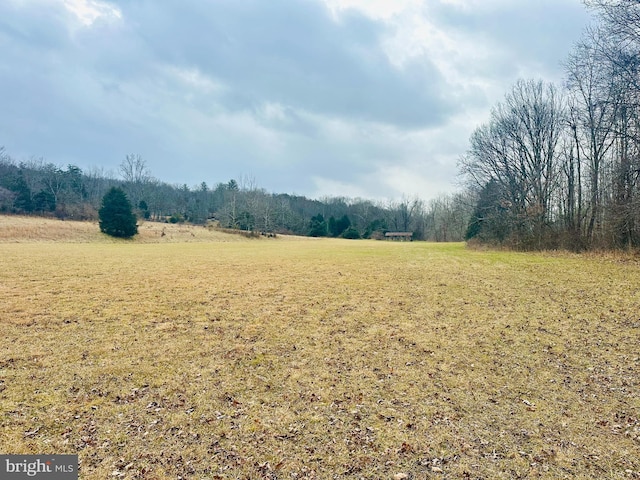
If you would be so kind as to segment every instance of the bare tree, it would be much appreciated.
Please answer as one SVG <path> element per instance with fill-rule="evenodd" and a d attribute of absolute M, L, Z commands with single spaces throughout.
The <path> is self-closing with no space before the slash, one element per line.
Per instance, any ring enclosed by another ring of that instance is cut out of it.
<path fill-rule="evenodd" d="M 47 163 L 42 170 L 43 176 L 42 180 L 47 190 L 53 197 L 55 205 L 59 202 L 59 198 L 60 194 L 65 187 L 65 176 L 62 168 L 52 163 Z"/>
<path fill-rule="evenodd" d="M 640 2 L 637 0 L 584 0 L 585 4 L 597 13 L 607 34 L 606 38 L 617 46 L 614 51 L 622 52 L 632 55 L 637 55 L 637 47 L 640 42 Z M 611 57 L 612 63 L 616 63 L 615 58 Z M 633 79 L 638 87 L 637 79 Z"/>
<path fill-rule="evenodd" d="M 563 99 L 552 84 L 532 80 L 526 81 L 522 80 L 517 82 L 502 102 L 493 109 L 489 124 L 480 127 L 472 134 L 470 151 L 461 161 L 462 170 L 472 184 L 481 188 L 494 180 L 507 196 L 504 200 L 508 205 L 513 219 L 515 230 L 523 241 L 534 241 L 537 247 L 541 247 L 545 228 L 553 219 L 553 199 L 558 187 L 559 142 L 565 127 L 565 107 Z"/>
<path fill-rule="evenodd" d="M 0 146 L 0 185 L 5 187 L 9 187 L 12 181 L 13 174 L 17 171 L 17 167 L 12 159 L 3 146 Z"/>
<path fill-rule="evenodd" d="M 138 154 L 127 154 L 125 158 L 119 167 L 120 174 L 125 182 L 136 184 L 143 184 L 151 179 L 151 175 L 144 159 Z"/>
<path fill-rule="evenodd" d="M 124 188 L 134 208 L 138 208 L 140 202 L 143 198 L 145 189 L 152 179 L 150 170 L 148 168 L 145 160 L 138 154 L 127 154 L 125 158 L 118 168 L 125 183 Z"/>
<path fill-rule="evenodd" d="M 465 237 L 465 233 L 473 210 L 473 203 L 470 198 L 469 191 L 464 193 L 448 194 L 439 196 L 429 202 L 425 215 L 425 226 L 424 239 L 427 240 L 440 242 L 463 241 Z"/>
<path fill-rule="evenodd" d="M 606 156 L 616 139 L 616 123 L 620 106 L 621 92 L 619 77 L 616 72 L 616 66 L 609 61 L 610 54 L 604 52 L 610 50 L 605 41 L 606 33 L 600 29 L 592 29 L 587 31 L 584 41 L 578 44 L 565 63 L 567 75 L 567 87 L 572 98 L 571 126 L 576 146 L 576 155 L 585 160 L 589 175 L 588 182 L 589 193 L 588 218 L 586 236 L 588 242 L 592 242 L 602 220 L 602 178 Z"/>
<path fill-rule="evenodd" d="M 409 232 L 416 226 L 415 224 L 416 216 L 422 208 L 422 201 L 417 198 L 411 199 L 404 195 L 400 201 L 392 201 L 385 207 L 390 217 L 388 223 L 390 228 L 397 231 Z"/>

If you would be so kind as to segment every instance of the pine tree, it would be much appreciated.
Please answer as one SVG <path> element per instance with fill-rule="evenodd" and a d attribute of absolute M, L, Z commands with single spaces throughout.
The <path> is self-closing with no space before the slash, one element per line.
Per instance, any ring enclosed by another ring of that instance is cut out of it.
<path fill-rule="evenodd" d="M 124 191 L 119 188 L 112 187 L 103 198 L 101 207 L 99 211 L 99 225 L 102 232 L 111 236 L 123 238 L 129 238 L 137 234 L 137 230 L 136 217 L 132 211 L 132 207 Z"/>
<path fill-rule="evenodd" d="M 327 228 L 327 223 L 322 215 L 320 214 L 312 217 L 309 225 L 309 231 L 308 235 L 312 237 L 322 237 L 327 236 L 328 229 Z"/>
<path fill-rule="evenodd" d="M 12 189 L 17 194 L 14 201 L 14 207 L 20 211 L 25 212 L 32 212 L 33 210 L 32 192 L 23 176 L 22 172 L 19 172 Z"/>

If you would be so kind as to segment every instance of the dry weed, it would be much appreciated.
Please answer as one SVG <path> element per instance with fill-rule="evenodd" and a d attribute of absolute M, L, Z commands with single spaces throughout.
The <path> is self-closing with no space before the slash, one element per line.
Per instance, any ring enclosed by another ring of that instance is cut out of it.
<path fill-rule="evenodd" d="M 0 243 L 49 243 L 54 242 L 77 243 L 181 243 L 206 242 L 227 242 L 242 241 L 247 239 L 239 232 L 234 234 L 231 230 L 223 230 L 196 225 L 186 224 L 176 224 L 139 221 L 138 235 L 131 239 L 117 239 L 101 233 L 98 222 L 76 221 L 62 221 L 50 218 L 0 215 Z"/>
<path fill-rule="evenodd" d="M 640 475 L 640 419 L 638 335 L 640 331 L 640 272 L 636 264 L 576 256 L 467 251 L 462 245 L 329 240 L 303 241 L 268 241 L 150 244 L 96 243 L 0 244 L 0 332 L 4 341 L 0 353 L 0 451 L 7 453 L 79 453 L 82 479 L 231 478 L 636 478 Z"/>

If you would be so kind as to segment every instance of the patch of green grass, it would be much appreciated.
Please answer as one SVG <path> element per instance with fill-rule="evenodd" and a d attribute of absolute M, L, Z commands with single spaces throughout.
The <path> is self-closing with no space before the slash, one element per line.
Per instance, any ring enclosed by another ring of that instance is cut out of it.
<path fill-rule="evenodd" d="M 5 340 L 0 355 L 0 450 L 7 453 L 79 453 L 82 478 L 392 478 L 400 473 L 415 478 L 630 478 L 640 477 L 640 420 L 638 335 L 640 330 L 640 271 L 637 264 L 603 257 L 470 251 L 460 244 L 446 245 L 363 241 L 282 240 L 227 243 L 157 244 L 0 244 L 0 335 Z"/>

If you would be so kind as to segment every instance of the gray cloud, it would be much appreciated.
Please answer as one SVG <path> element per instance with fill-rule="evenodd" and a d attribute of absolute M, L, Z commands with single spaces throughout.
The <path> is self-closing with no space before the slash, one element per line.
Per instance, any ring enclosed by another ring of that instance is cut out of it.
<path fill-rule="evenodd" d="M 477 1 L 474 8 L 462 9 L 442 6 L 432 11 L 437 15 L 438 24 L 465 32 L 477 42 L 491 49 L 495 55 L 491 63 L 484 65 L 471 65 L 472 70 L 478 66 L 485 75 L 496 75 L 516 76 L 524 74 L 557 76 L 561 71 L 560 64 L 578 39 L 591 17 L 588 11 L 579 0 L 546 0 L 514 2 L 510 1 L 489 1 L 482 3 Z"/>
<path fill-rule="evenodd" d="M 312 1 L 293 2 L 282 0 L 267 2 L 258 0 L 213 2 L 206 6 L 197 0 L 161 2 L 121 2 L 121 8 L 128 23 L 136 26 L 136 35 L 144 41 L 154 61 L 188 68 L 197 65 L 201 71 L 231 87 L 227 97 L 222 100 L 229 109 L 248 109 L 265 101 L 291 105 L 332 116 L 344 116 L 361 120 L 397 123 L 409 126 L 434 123 L 440 120 L 445 110 L 453 107 L 442 100 L 442 79 L 433 65 L 426 61 L 410 75 L 393 68 L 380 46 L 380 39 L 385 34 L 386 26 L 355 13 L 344 15 L 337 23 L 323 3 Z"/>
<path fill-rule="evenodd" d="M 77 16 L 58 0 L 9 1 L 0 2 L 0 142 L 14 156 L 42 155 L 52 162 L 115 168 L 128 152 L 142 153 L 154 174 L 163 180 L 194 185 L 204 180 L 211 184 L 246 173 L 269 190 L 319 196 L 339 190 L 345 195 L 364 195 L 374 198 L 419 194 L 426 198 L 451 189 L 457 156 L 463 152 L 470 132 L 517 77 L 530 72 L 558 79 L 562 48 L 569 50 L 587 18 L 578 0 L 481 3 L 465 10 L 433 1 L 428 9 L 385 19 L 354 8 L 334 14 L 321 0 L 259 0 L 202 2 L 198 0 L 136 0 L 101 2 L 99 12 L 89 19 Z"/>

